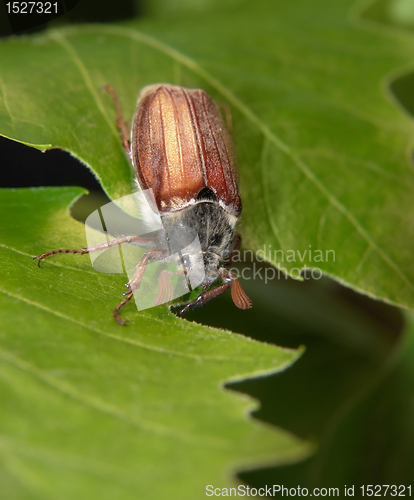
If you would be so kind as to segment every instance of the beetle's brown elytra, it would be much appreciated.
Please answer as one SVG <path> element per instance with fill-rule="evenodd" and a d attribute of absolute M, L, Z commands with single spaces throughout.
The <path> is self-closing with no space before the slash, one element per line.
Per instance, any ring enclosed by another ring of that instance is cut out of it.
<path fill-rule="evenodd" d="M 231 139 L 218 109 L 210 97 L 202 90 L 164 84 L 146 86 L 140 94 L 132 123 L 130 140 L 117 96 L 112 86 L 105 86 L 115 103 L 118 127 L 124 148 L 133 166 L 141 190 L 151 190 L 168 240 L 176 228 L 190 228 L 198 235 L 204 268 L 201 294 L 180 311 L 180 315 L 195 307 L 201 306 L 230 288 L 233 301 L 239 309 L 249 309 L 252 303 L 243 290 L 237 277 L 227 268 L 241 244 L 241 236 L 235 232 L 242 206 L 238 189 L 237 167 Z M 150 261 L 160 261 L 166 258 L 168 253 L 166 249 L 157 247 L 157 240 L 133 236 L 127 236 L 81 250 L 54 250 L 35 257 L 39 262 L 46 257 L 59 253 L 88 253 L 124 243 L 132 243 L 149 249 L 137 264 L 133 275 L 127 284 L 126 298 L 113 310 L 113 315 L 120 325 L 126 321 L 118 315 L 121 309 L 132 298 L 134 291 L 139 289 L 146 267 Z M 159 283 L 163 288 L 157 296 L 160 301 L 169 295 L 168 273 L 164 273 Z M 192 261 L 198 256 L 190 254 L 182 258 L 182 274 L 186 274 Z M 217 280 L 223 282 L 212 287 Z"/>

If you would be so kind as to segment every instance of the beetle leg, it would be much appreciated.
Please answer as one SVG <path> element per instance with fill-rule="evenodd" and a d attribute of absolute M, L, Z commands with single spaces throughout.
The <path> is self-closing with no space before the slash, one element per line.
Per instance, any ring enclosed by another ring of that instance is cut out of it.
<path fill-rule="evenodd" d="M 219 296 L 225 292 L 232 285 L 231 278 L 224 283 L 218 286 L 200 294 L 197 298 L 185 306 L 184 308 L 179 311 L 178 316 L 181 316 L 188 311 L 193 309 L 197 307 L 203 306 L 209 301 Z"/>
<path fill-rule="evenodd" d="M 181 316 L 189 310 L 200 306 L 204 306 L 207 302 L 223 294 L 227 289 L 231 287 L 231 294 L 234 304 L 241 309 L 247 309 L 251 308 L 251 301 L 244 291 L 239 281 L 235 275 L 225 268 L 221 268 L 219 276 L 226 282 L 202 293 L 194 300 L 185 306 L 177 315 Z"/>
<path fill-rule="evenodd" d="M 134 292 L 140 287 L 143 276 L 146 268 L 148 264 L 151 260 L 157 261 L 162 260 L 169 255 L 168 250 L 162 250 L 154 249 L 146 252 L 139 262 L 135 268 L 133 275 L 127 284 L 127 291 L 122 295 L 126 295 L 126 298 L 119 303 L 112 313 L 116 321 L 121 325 L 125 325 L 127 320 L 120 317 L 119 314 L 120 309 L 130 301 L 132 297 Z"/>
<path fill-rule="evenodd" d="M 115 105 L 117 117 L 117 124 L 121 137 L 123 146 L 130 159 L 131 156 L 131 147 L 127 129 L 127 122 L 123 118 L 122 109 L 117 95 L 115 91 L 112 86 L 108 85 L 103 85 L 102 89 L 107 91 L 110 95 Z"/>
<path fill-rule="evenodd" d="M 120 309 L 130 301 L 133 296 L 133 292 L 130 292 L 124 300 L 119 303 L 113 311 L 113 315 L 118 324 L 122 325 L 122 326 L 126 324 L 127 320 L 120 317 L 118 313 L 119 313 Z"/>
<path fill-rule="evenodd" d="M 127 237 L 118 238 L 109 241 L 98 245 L 86 248 L 78 249 L 60 249 L 52 251 L 46 252 L 38 256 L 33 257 L 33 259 L 37 259 L 39 268 L 40 266 L 40 261 L 47 257 L 57 254 L 65 253 L 80 254 L 87 254 L 95 251 L 102 250 L 109 248 L 113 246 L 125 243 L 135 243 L 141 246 L 145 247 L 152 246 L 158 243 L 158 240 L 156 239 L 143 238 L 139 236 L 125 236 Z"/>

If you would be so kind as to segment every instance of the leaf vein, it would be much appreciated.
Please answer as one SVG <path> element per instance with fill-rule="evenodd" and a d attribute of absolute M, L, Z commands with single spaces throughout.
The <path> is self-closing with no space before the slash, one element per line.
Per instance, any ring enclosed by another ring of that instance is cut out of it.
<path fill-rule="evenodd" d="M 0 292 L 9 297 L 19 300 L 64 320 L 71 322 L 95 333 L 116 341 L 121 342 L 150 351 L 170 356 L 171 355 L 183 358 L 190 359 L 197 361 L 203 361 L 222 362 L 231 361 L 246 362 L 250 362 L 249 358 L 244 358 L 240 357 L 236 358 L 230 358 L 223 356 L 214 356 L 190 354 L 163 348 L 151 345 L 147 345 L 134 339 L 126 338 L 122 338 L 114 334 L 108 333 L 65 314 L 61 312 L 50 309 L 44 305 L 0 288 Z M 153 317 L 148 316 L 145 318 L 156 321 L 164 324 L 163 320 Z"/>
<path fill-rule="evenodd" d="M 185 441 L 190 445 L 197 446 L 201 444 L 210 448 L 225 448 L 227 443 L 220 439 L 207 438 L 184 432 L 176 428 L 168 427 L 161 424 L 147 421 L 143 419 L 135 420 L 131 419 L 127 414 L 108 404 L 100 399 L 84 393 L 69 384 L 61 381 L 35 366 L 20 358 L 6 351 L 0 347 L 0 359 L 7 363 L 41 381 L 49 387 L 70 398 L 84 404 L 84 405 L 137 428 L 142 431 L 149 432 L 162 436 Z"/>

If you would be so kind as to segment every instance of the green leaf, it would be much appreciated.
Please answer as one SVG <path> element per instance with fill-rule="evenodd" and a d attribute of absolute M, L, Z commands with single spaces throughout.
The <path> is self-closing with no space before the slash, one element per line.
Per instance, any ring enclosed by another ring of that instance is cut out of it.
<path fill-rule="evenodd" d="M 121 147 L 115 124 L 113 104 L 99 89 L 104 84 L 111 84 L 118 93 L 127 119 L 131 118 L 139 89 L 146 84 L 162 81 L 205 88 L 217 101 L 229 104 L 233 112 L 234 134 L 240 166 L 242 195 L 244 204 L 243 231 L 246 246 L 258 250 L 266 246 L 285 253 L 272 254 L 269 259 L 295 275 L 302 266 L 315 266 L 344 283 L 368 294 L 406 307 L 414 306 L 414 266 L 408 242 L 413 241 L 413 196 L 414 178 L 405 153 L 413 130 L 412 122 L 397 109 L 387 94 L 388 81 L 393 71 L 410 61 L 414 42 L 412 37 L 365 29 L 358 17 L 349 20 L 350 0 L 331 1 L 319 0 L 311 3 L 242 2 L 234 10 L 223 4 L 223 12 L 207 9 L 204 16 L 184 15 L 170 23 L 168 19 L 137 21 L 117 25 L 83 26 L 57 30 L 29 38 L 12 39 L 2 44 L 0 127 L 5 136 L 43 148 L 48 144 L 66 149 L 91 167 L 112 199 L 129 193 L 132 173 Z M 295 262 L 286 262 L 289 250 L 295 254 Z"/>
<path fill-rule="evenodd" d="M 0 481 L 5 498 L 161 498 L 170 495 L 191 499 L 204 497 L 206 485 L 229 486 L 234 482 L 227 475 L 236 468 L 261 463 L 294 461 L 308 454 L 307 445 L 281 429 L 271 428 L 246 416 L 257 405 L 249 398 L 232 395 L 222 389 L 223 381 L 281 371 L 296 359 L 298 352 L 255 342 L 245 337 L 179 320 L 164 307 L 128 314 L 133 322 L 123 329 L 112 320 L 108 304 L 116 304 L 123 277 L 95 273 L 85 257 L 72 255 L 44 262 L 39 269 L 31 256 L 57 244 L 83 246 L 84 226 L 70 218 L 66 206 L 82 192 L 77 188 L 2 190 L 0 200 L 2 278 L 0 300 L 0 463 Z"/>
<path fill-rule="evenodd" d="M 365 21 L 370 23 L 374 22 L 393 27 L 404 28 L 414 28 L 414 4 L 409 0 L 379 0 L 367 5 L 367 7 L 362 14 Z"/>
<path fill-rule="evenodd" d="M 112 101 L 98 89 L 110 83 L 119 95 L 126 118 L 131 119 L 139 89 L 148 83 L 167 82 L 206 89 L 217 102 L 231 107 L 244 206 L 242 228 L 245 245 L 255 250 L 266 248 L 266 257 L 292 274 L 304 265 L 316 266 L 339 281 L 372 296 L 407 307 L 413 307 L 414 266 L 410 244 L 413 240 L 413 176 L 405 152 L 412 136 L 412 120 L 398 109 L 388 88 L 398 69 L 411 63 L 414 37 L 367 26 L 356 12 L 350 19 L 351 1 L 220 2 L 216 8 L 168 18 L 138 20 L 116 25 L 79 26 L 5 41 L 0 44 L 0 132 L 7 137 L 42 149 L 60 146 L 90 166 L 112 200 L 130 193 L 133 175 L 119 141 Z M 66 214 L 66 208 L 79 190 L 3 191 L 1 222 L 1 336 L 1 425 L 0 456 L 4 466 L 0 480 L 10 498 L 115 498 L 163 498 L 175 491 L 182 499 L 204 497 L 206 484 L 227 485 L 222 471 L 268 463 L 295 461 L 307 453 L 306 445 L 291 436 L 242 417 L 253 406 L 250 400 L 219 391 L 223 381 L 274 372 L 292 363 L 297 353 L 249 341 L 236 335 L 178 321 L 164 307 L 136 314 L 127 311 L 134 324 L 123 330 L 108 319 L 124 279 L 94 273 L 84 257 L 62 255 L 38 269 L 29 258 L 50 248 L 83 246 L 83 229 Z M 273 304 L 280 297 L 263 292 L 263 299 Z M 275 328 L 267 315 L 262 322 L 271 333 Z M 286 262 L 288 251 L 294 252 L 296 261 Z M 322 263 L 309 255 L 321 251 Z"/>

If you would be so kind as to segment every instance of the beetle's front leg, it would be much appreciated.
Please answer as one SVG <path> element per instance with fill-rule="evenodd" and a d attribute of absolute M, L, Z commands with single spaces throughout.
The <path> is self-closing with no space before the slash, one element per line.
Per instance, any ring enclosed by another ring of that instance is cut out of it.
<path fill-rule="evenodd" d="M 122 325 L 125 325 L 127 320 L 124 319 L 119 316 L 120 309 L 125 306 L 131 299 L 135 291 L 139 289 L 144 273 L 149 261 L 159 261 L 164 259 L 169 256 L 168 250 L 163 250 L 153 249 L 155 250 L 150 250 L 145 253 L 135 268 L 134 272 L 131 278 L 127 284 L 127 291 L 122 295 L 126 295 L 126 298 L 118 304 L 118 306 L 114 309 L 113 314 L 114 317 L 117 322 Z"/>
<path fill-rule="evenodd" d="M 180 316 L 190 310 L 200 306 L 204 306 L 207 302 L 223 294 L 227 289 L 231 287 L 231 294 L 234 304 L 241 309 L 250 309 L 252 304 L 251 301 L 244 291 L 236 275 L 235 275 L 223 267 L 219 272 L 219 277 L 226 282 L 202 293 L 194 300 L 185 306 L 178 314 Z"/>
<path fill-rule="evenodd" d="M 178 312 L 178 316 L 182 316 L 184 314 L 188 311 L 196 308 L 204 306 L 207 302 L 219 296 L 225 292 L 231 285 L 231 280 L 228 280 L 223 284 L 201 293 L 197 298 L 188 304 L 182 309 Z"/>

